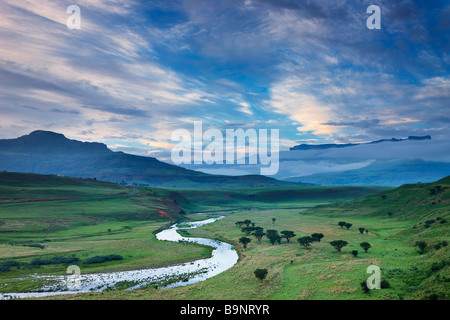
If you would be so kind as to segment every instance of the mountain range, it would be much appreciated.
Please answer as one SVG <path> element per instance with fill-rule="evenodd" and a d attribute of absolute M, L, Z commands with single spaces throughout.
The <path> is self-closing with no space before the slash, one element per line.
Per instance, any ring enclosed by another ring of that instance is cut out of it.
<path fill-rule="evenodd" d="M 83 142 L 66 138 L 63 134 L 47 131 L 39 130 L 15 139 L 6 139 L 0 140 L 0 171 L 19 172 L 62 175 L 72 177 L 93 178 L 104 181 L 109 181 L 123 184 L 172 188 L 236 188 L 302 185 L 301 183 L 280 181 L 269 177 L 258 175 L 229 176 L 223 175 L 214 175 L 187 169 L 160 161 L 152 157 L 138 156 L 110 150 L 105 144 L 93 142 Z"/>
<path fill-rule="evenodd" d="M 322 144 L 318 145 L 310 144 L 303 144 L 294 146 L 290 148 L 290 151 L 297 150 L 320 150 L 334 148 L 342 148 L 361 145 L 370 144 L 374 144 L 386 142 L 398 142 L 411 140 L 415 141 L 422 140 L 432 140 L 430 135 L 425 136 L 410 136 L 405 139 L 398 138 L 384 139 L 374 141 L 366 143 L 359 143 L 337 144 Z"/>

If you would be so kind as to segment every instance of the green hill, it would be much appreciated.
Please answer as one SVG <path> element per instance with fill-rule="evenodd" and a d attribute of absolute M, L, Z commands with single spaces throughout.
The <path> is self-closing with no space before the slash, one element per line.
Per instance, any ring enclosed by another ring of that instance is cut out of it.
<path fill-rule="evenodd" d="M 395 189 L 384 191 L 353 200 L 325 205 L 320 205 L 304 211 L 302 215 L 338 222 L 342 221 L 354 224 L 351 228 L 365 227 L 381 241 L 374 244 L 380 252 L 381 262 L 390 267 L 383 270 L 383 276 L 396 284 L 395 291 L 410 299 L 446 299 L 450 290 L 450 238 L 450 176 L 432 183 L 424 183 L 404 185 Z M 424 243 L 425 248 L 422 253 L 418 243 Z"/>
<path fill-rule="evenodd" d="M 109 150 L 105 144 L 84 142 L 67 139 L 64 135 L 52 132 L 39 130 L 15 139 L 0 140 L 0 171 L 61 175 L 73 177 L 94 178 L 98 180 L 109 181 L 126 185 L 135 185 L 155 187 L 176 188 L 233 188 L 256 187 L 288 186 L 303 185 L 300 183 L 286 182 L 259 175 L 229 176 L 208 174 L 183 168 L 163 162 L 151 157 L 138 156 Z"/>

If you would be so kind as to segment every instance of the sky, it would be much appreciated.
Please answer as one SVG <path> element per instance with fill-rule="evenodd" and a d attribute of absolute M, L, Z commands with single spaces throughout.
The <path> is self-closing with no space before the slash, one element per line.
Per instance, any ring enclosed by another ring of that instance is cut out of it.
<path fill-rule="evenodd" d="M 279 129 L 281 151 L 302 143 L 362 143 L 386 138 L 431 135 L 434 141 L 450 138 L 450 1 L 374 0 L 367 1 L 219 0 L 136 1 L 102 0 L 39 1 L 1 0 L 0 8 L 0 139 L 16 138 L 36 130 L 48 130 L 61 133 L 71 139 L 102 142 L 112 149 L 167 160 L 172 146 L 171 133 L 181 127 L 192 131 L 194 121 L 202 121 L 204 128 L 231 129 Z M 81 28 L 70 30 L 67 26 L 67 8 L 70 4 L 80 7 Z M 369 5 L 380 6 L 381 29 L 367 29 L 366 22 L 370 15 L 366 11 Z"/>

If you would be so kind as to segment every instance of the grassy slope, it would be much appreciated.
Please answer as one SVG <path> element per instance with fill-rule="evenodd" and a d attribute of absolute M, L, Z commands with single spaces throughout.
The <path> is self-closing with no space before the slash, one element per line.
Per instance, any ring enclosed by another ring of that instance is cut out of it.
<path fill-rule="evenodd" d="M 433 294 L 445 299 L 449 291 L 449 266 L 433 271 L 431 265 L 449 259 L 449 246 L 437 249 L 433 246 L 444 240 L 450 242 L 448 222 L 441 225 L 437 217 L 449 220 L 449 178 L 431 184 L 409 185 L 354 200 L 316 207 L 308 210 L 288 209 L 278 209 L 246 210 L 235 213 L 220 221 L 192 231 L 193 235 L 223 239 L 235 244 L 240 254 L 240 262 L 228 271 L 201 283 L 185 287 L 154 291 L 148 290 L 139 290 L 131 292 L 106 292 L 83 297 L 97 299 L 265 299 L 427 299 Z M 265 229 L 292 230 L 299 236 L 309 235 L 315 232 L 322 232 L 326 237 L 308 249 L 300 247 L 294 238 L 289 244 L 284 239 L 281 245 L 272 245 L 265 238 L 258 244 L 254 237 L 246 250 L 237 241 L 243 234 L 233 222 L 249 219 Z M 381 266 L 382 279 L 389 281 L 391 288 L 371 291 L 368 295 L 361 290 L 360 283 L 368 278 L 367 267 L 373 264 Z M 344 239 L 350 243 L 339 253 L 329 245 L 330 240 Z M 268 278 L 261 282 L 254 277 L 253 272 L 257 268 L 269 268 Z M 429 247 L 424 255 L 413 244 L 418 240 L 426 241 Z M 349 230 L 339 227 L 337 223 L 343 220 L 354 224 Z M 367 253 L 358 245 L 365 240 L 373 245 Z M 424 221 L 432 219 L 437 220 L 426 229 Z M 359 226 L 366 228 L 370 231 L 361 235 L 358 231 Z M 357 259 L 351 255 L 351 250 L 359 250 Z M 436 186 L 441 186 L 441 192 L 435 194 Z M 272 224 L 272 217 L 276 217 L 276 222 Z M 387 212 L 393 212 L 391 218 Z"/>
<path fill-rule="evenodd" d="M 307 186 L 301 187 L 254 188 L 234 189 L 198 190 L 190 189 L 177 189 L 177 192 L 182 195 L 188 202 L 186 208 L 191 211 L 207 211 L 244 209 L 248 210 L 256 208 L 261 209 L 265 208 L 269 209 L 278 208 L 301 208 L 310 207 L 321 204 L 352 199 L 384 190 L 389 190 L 392 188 L 382 187 L 332 187 Z"/>
<path fill-rule="evenodd" d="M 123 256 L 125 260 L 82 266 L 82 272 L 93 272 L 129 269 L 169 264 L 193 259 L 210 255 L 210 248 L 193 245 L 186 246 L 181 244 L 158 241 L 152 233 L 175 220 L 184 218 L 179 214 L 180 206 L 173 199 L 183 201 L 182 197 L 172 196 L 174 192 L 162 190 L 155 191 L 143 188 L 137 189 L 125 187 L 111 183 L 73 178 L 27 174 L 0 173 L 0 264 L 5 261 L 29 262 L 36 258 L 47 259 L 56 256 L 70 257 L 74 255 L 82 261 L 89 257 L 100 255 L 118 254 Z M 8 272 L 0 272 L 0 291 L 10 291 L 25 289 L 29 284 L 22 282 L 7 286 L 1 286 L 18 275 L 32 273 L 65 273 L 65 267 L 61 265 L 25 270 L 19 270 L 15 268 Z M 45 249 L 25 245 L 43 245 Z"/>
<path fill-rule="evenodd" d="M 91 189 L 79 185 L 75 190 L 86 188 L 79 196 L 85 195 L 87 199 L 44 203 L 0 205 L 0 231 L 20 231 L 0 233 L 0 253 L 5 255 L 3 259 L 18 255 L 27 261 L 46 253 L 50 256 L 64 251 L 81 257 L 113 253 L 125 255 L 124 263 L 113 262 L 97 266 L 95 271 L 138 267 L 148 264 L 160 264 L 201 254 L 196 247 L 180 250 L 177 244 L 147 240 L 147 235 L 168 221 L 159 217 L 157 207 L 175 211 L 180 203 L 188 211 L 245 208 L 211 225 L 190 231 L 191 235 L 225 240 L 236 245 L 240 255 L 240 262 L 228 271 L 198 284 L 166 290 L 117 291 L 83 295 L 87 299 L 328 299 L 378 299 L 403 297 L 407 299 L 427 298 L 433 293 L 443 298 L 448 291 L 449 266 L 437 271 L 431 271 L 432 264 L 449 258 L 449 246 L 435 250 L 434 245 L 443 240 L 449 241 L 448 224 L 432 223 L 428 229 L 424 225 L 424 221 L 439 217 L 448 220 L 450 182 L 446 179 L 433 184 L 411 185 L 392 190 L 384 189 L 379 193 L 352 200 L 357 196 L 380 190 L 367 188 L 358 189 L 309 187 L 297 188 L 268 188 L 233 190 L 181 190 L 175 193 L 171 190 L 140 188 L 140 194 L 133 194 L 132 190 L 112 184 L 104 186 L 105 193 L 115 195 L 104 197 L 99 186 Z M 321 231 L 326 237 L 309 249 L 300 248 L 295 238 L 288 244 L 285 240 L 279 245 L 271 245 L 265 237 L 259 245 L 254 237 L 246 250 L 237 241 L 243 234 L 234 222 L 249 218 L 264 229 L 294 230 L 298 237 Z M 383 279 L 387 279 L 393 288 L 363 293 L 359 284 L 368 277 L 366 270 L 370 264 L 380 265 Z M 337 239 L 347 240 L 350 244 L 339 253 L 327 243 Z M 257 267 L 270 269 L 266 280 L 259 282 L 252 273 Z M 48 245 L 45 249 L 22 247 L 17 242 L 34 243 L 46 239 L 53 240 L 49 242 L 38 242 Z M 419 239 L 427 242 L 429 249 L 422 256 L 413 245 Z M 351 230 L 341 229 L 336 223 L 343 220 L 353 223 Z M 358 246 L 361 241 L 369 241 L 373 247 L 366 253 Z M 65 212 L 66 225 L 58 226 L 57 212 Z M 331 201 L 342 201 L 309 209 L 298 209 Z M 370 229 L 368 234 L 359 235 L 358 226 Z M 350 250 L 359 250 L 359 257 L 353 258 Z M 15 195 L 10 186 L 1 190 L 9 190 L 11 199 Z M 13 283 L 9 287 L 23 288 L 20 283 Z M 14 219 L 20 211 L 25 219 Z M 90 225 L 88 218 L 100 219 Z M 47 232 L 43 230 L 49 225 L 54 227 Z M 123 190 L 128 190 L 126 195 L 117 195 Z M 169 197 L 172 202 L 160 200 Z M 276 222 L 272 225 L 272 217 L 276 217 Z M 64 271 L 49 269 L 53 273 Z M 30 197 L 32 188 L 27 186 Z M 28 221 L 28 225 L 16 225 Z M 80 298 L 80 296 L 70 296 L 66 298 Z M 18 187 L 16 193 L 24 190 Z M 60 300 L 66 297 L 53 297 Z M 15 208 L 11 213 L 8 208 Z"/>

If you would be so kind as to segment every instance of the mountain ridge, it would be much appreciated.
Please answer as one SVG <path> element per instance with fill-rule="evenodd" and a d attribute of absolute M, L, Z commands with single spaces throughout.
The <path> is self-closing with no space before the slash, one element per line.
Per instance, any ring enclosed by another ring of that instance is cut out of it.
<path fill-rule="evenodd" d="M 236 188 L 303 185 L 301 183 L 280 181 L 266 176 L 252 175 L 234 176 L 214 175 L 187 169 L 160 161 L 155 158 L 128 154 L 121 152 L 115 152 L 107 148 L 106 144 L 95 142 L 83 142 L 66 138 L 63 134 L 41 130 L 36 130 L 27 135 L 12 139 L 6 139 L 0 140 L 0 171 L 19 172 L 62 175 L 71 177 L 94 178 L 101 180 L 124 184 L 131 184 L 145 186 L 173 188 Z"/>
<path fill-rule="evenodd" d="M 386 142 L 398 142 L 414 140 L 414 141 L 421 140 L 432 140 L 430 135 L 425 136 L 409 136 L 408 138 L 402 139 L 395 138 L 378 140 L 366 143 L 359 143 L 337 144 L 321 144 L 317 145 L 303 144 L 294 146 L 289 149 L 290 151 L 299 150 L 320 150 L 332 148 L 342 148 L 361 145 L 374 144 Z"/>

